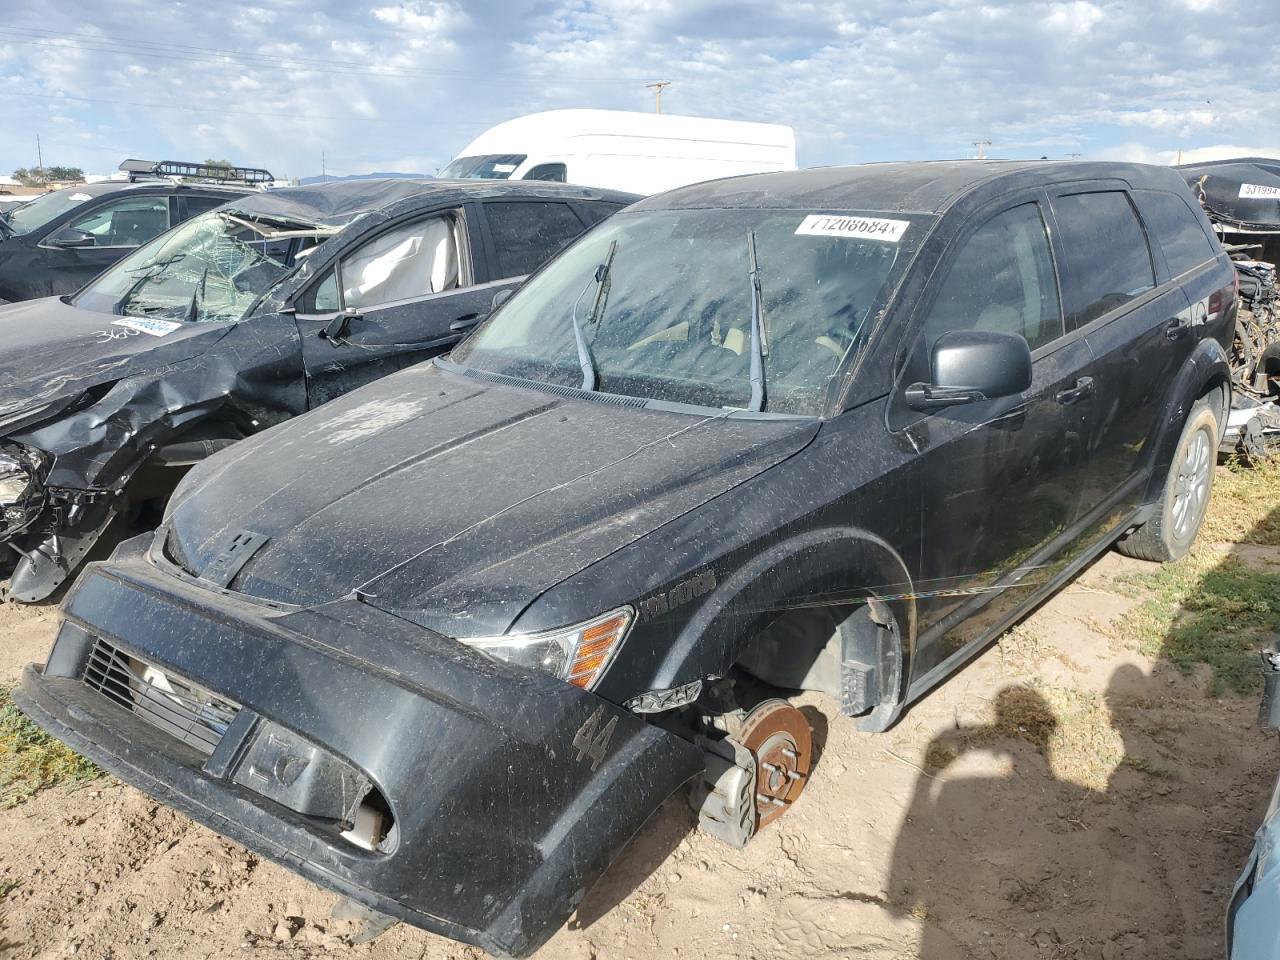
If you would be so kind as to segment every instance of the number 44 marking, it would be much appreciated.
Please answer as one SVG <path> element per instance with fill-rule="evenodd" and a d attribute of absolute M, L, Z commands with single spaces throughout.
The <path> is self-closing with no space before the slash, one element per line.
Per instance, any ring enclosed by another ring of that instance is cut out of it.
<path fill-rule="evenodd" d="M 605 757 L 606 751 L 618 721 L 616 716 L 602 725 L 604 714 L 604 706 L 599 706 L 589 717 L 577 731 L 572 742 L 573 747 L 578 750 L 577 761 L 582 762 L 588 757 L 592 759 L 591 771 L 595 772 Z"/>

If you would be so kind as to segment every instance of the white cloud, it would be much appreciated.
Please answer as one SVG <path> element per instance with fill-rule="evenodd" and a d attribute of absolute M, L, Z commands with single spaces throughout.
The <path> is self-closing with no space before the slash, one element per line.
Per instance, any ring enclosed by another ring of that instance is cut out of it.
<path fill-rule="evenodd" d="M 668 112 L 786 122 L 796 128 L 801 161 L 809 164 L 966 155 L 975 139 L 991 139 L 993 156 L 1137 155 L 1155 158 L 1216 144 L 1251 143 L 1259 130 L 1280 130 L 1280 64 L 1259 55 L 1258 37 L 1280 35 L 1280 4 L 1253 8 L 1248 32 L 1211 9 L 1212 0 L 1184 0 L 1155 14 L 1138 0 L 951 0 L 926 6 L 893 0 L 837 0 L 783 4 L 753 0 L 389 0 L 263 0 L 230 16 L 214 5 L 173 7 L 160 0 L 120 0 L 85 10 L 42 0 L 10 0 L 0 30 L 0 93 L 7 137 L 0 137 L 0 171 L 29 163 L 25 142 L 60 118 L 84 136 L 63 133 L 55 162 L 112 167 L 119 146 L 132 155 L 186 157 L 219 155 L 293 174 L 316 173 L 323 150 L 329 169 L 344 173 L 392 168 L 433 172 L 484 127 L 521 113 L 566 106 L 651 109 L 647 80 L 673 79 L 663 98 Z M 74 42 L 30 30 L 96 35 Z M 240 56 L 200 53 L 195 47 L 239 52 Z"/>

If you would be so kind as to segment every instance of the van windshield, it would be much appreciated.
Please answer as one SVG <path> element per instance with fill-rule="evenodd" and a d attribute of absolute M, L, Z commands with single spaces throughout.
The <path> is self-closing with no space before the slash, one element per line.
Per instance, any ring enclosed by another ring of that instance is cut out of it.
<path fill-rule="evenodd" d="M 752 399 L 753 305 L 762 318 L 764 411 L 820 416 L 832 385 L 866 341 L 872 319 L 884 305 L 933 218 L 914 215 L 875 213 L 832 214 L 815 210 L 701 209 L 620 213 L 587 234 L 536 275 L 452 355 L 455 362 L 495 373 L 572 387 L 588 383 L 587 368 L 594 367 L 595 389 L 650 399 L 728 408 L 747 408 Z M 760 294 L 754 293 L 749 247 L 754 245 Z M 578 344 L 575 317 L 589 356 L 586 363 Z"/>
<path fill-rule="evenodd" d="M 515 171 L 526 159 L 526 155 L 506 154 L 502 155 L 488 155 L 456 158 L 438 175 L 443 179 L 509 179 Z"/>

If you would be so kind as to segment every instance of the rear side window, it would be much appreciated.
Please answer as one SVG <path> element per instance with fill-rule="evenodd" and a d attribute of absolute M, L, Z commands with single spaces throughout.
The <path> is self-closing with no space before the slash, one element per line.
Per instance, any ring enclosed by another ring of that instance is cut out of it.
<path fill-rule="evenodd" d="M 489 279 L 507 278 L 531 273 L 583 231 L 583 225 L 571 208 L 563 203 L 551 201 L 511 201 L 485 204 L 485 213 L 497 255 L 497 275 Z"/>
<path fill-rule="evenodd" d="M 1177 276 L 1213 259 L 1217 252 L 1187 200 L 1175 194 L 1155 191 L 1134 191 L 1133 196 L 1150 234 L 1161 246 L 1172 276 Z"/>
<path fill-rule="evenodd" d="M 924 325 L 928 346 L 946 331 L 980 330 L 1023 335 L 1033 350 L 1061 336 L 1063 328 L 1050 248 L 1043 219 L 1036 203 L 1025 203 L 997 214 L 971 234 L 952 262 Z"/>
<path fill-rule="evenodd" d="M 224 197 L 194 196 L 188 195 L 179 198 L 181 202 L 180 210 L 182 218 L 185 220 L 223 205 L 234 198 L 229 196 Z"/>
<path fill-rule="evenodd" d="M 594 201 L 592 202 L 582 202 L 577 205 L 578 212 L 588 225 L 594 225 L 608 218 L 618 211 L 624 208 L 625 204 L 612 202 Z"/>
<path fill-rule="evenodd" d="M 1120 306 L 1155 286 L 1155 278 L 1146 238 L 1132 205 L 1123 191 L 1108 191 L 1061 196 L 1053 201 L 1067 268 L 1064 284 L 1068 329 L 1075 329 Z"/>

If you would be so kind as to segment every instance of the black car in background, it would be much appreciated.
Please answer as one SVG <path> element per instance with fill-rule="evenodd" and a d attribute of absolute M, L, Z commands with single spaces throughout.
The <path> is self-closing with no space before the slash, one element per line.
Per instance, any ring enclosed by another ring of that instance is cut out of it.
<path fill-rule="evenodd" d="M 231 838 L 374 910 L 503 954 L 527 955 L 548 939 L 657 805 L 690 779 L 702 828 L 738 846 L 795 803 L 813 771 L 810 727 L 784 696 L 798 688 L 825 692 L 866 731 L 882 729 L 1114 542 L 1131 555 L 1168 561 L 1188 551 L 1205 513 L 1229 390 L 1234 271 L 1178 173 L 1141 164 L 981 162 L 885 164 L 739 177 L 684 188 L 634 204 L 561 253 L 449 356 L 399 372 L 200 464 L 181 484 L 156 535 L 124 543 L 110 562 L 91 565 L 70 592 L 47 667 L 29 667 L 14 698 L 34 720 L 109 770 Z"/>
<path fill-rule="evenodd" d="M 509 291 L 563 245 L 634 199 L 631 195 L 555 185 L 468 183 L 433 180 L 364 180 L 259 192 L 190 220 L 124 259 L 70 298 L 49 298 L 0 308 L 0 579 L 8 574 L 8 597 L 22 601 L 42 600 L 71 574 L 114 518 L 165 497 L 185 467 L 237 440 L 401 367 L 445 351 L 492 308 L 496 296 Z M 371 425 L 395 418 L 394 408 L 371 417 Z"/>
<path fill-rule="evenodd" d="M 255 168 L 223 167 L 165 162 L 126 161 L 120 166 L 135 179 L 78 185 L 41 194 L 0 215 L 0 303 L 71 293 L 127 254 L 185 220 L 245 195 L 259 184 L 271 182 L 270 172 Z M 182 172 L 188 179 L 175 179 Z"/>

